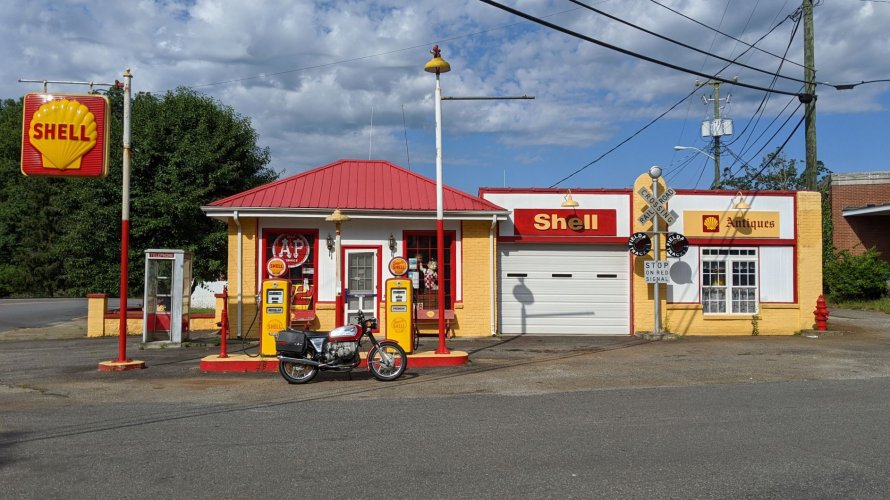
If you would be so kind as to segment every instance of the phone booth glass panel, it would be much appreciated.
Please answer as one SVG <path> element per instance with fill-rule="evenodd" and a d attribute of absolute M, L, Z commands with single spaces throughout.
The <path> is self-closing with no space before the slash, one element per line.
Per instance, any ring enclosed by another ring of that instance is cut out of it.
<path fill-rule="evenodd" d="M 143 342 L 166 341 L 173 343 L 180 343 L 187 337 L 190 314 L 190 297 L 192 272 L 191 254 L 182 250 L 162 249 L 150 249 L 145 251 L 145 275 L 143 309 Z"/>

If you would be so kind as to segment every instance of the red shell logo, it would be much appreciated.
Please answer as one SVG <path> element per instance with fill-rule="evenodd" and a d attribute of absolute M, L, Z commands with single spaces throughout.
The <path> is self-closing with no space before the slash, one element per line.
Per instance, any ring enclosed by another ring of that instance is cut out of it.
<path fill-rule="evenodd" d="M 310 252 L 310 246 L 307 239 L 303 235 L 297 234 L 282 234 L 275 239 L 272 246 L 272 256 L 282 259 L 289 268 L 300 267 L 307 259 Z"/>
<path fill-rule="evenodd" d="M 702 232 L 712 232 L 716 233 L 719 229 L 719 217 L 715 215 L 702 215 Z"/>

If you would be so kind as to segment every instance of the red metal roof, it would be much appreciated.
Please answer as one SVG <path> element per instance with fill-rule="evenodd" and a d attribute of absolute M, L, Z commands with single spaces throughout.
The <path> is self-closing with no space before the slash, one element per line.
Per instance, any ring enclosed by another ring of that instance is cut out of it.
<path fill-rule="evenodd" d="M 434 181 L 386 161 L 378 160 L 340 160 L 330 164 L 245 191 L 211 203 L 209 207 L 254 208 L 279 208 L 377 210 L 436 211 L 436 185 Z M 480 198 L 443 185 L 443 211 L 506 211 L 502 207 Z"/>

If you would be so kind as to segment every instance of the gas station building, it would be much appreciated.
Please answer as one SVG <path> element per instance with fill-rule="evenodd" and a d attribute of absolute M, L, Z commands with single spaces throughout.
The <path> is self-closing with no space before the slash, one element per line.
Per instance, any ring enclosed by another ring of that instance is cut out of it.
<path fill-rule="evenodd" d="M 394 257 L 408 260 L 416 331 L 431 334 L 438 332 L 438 275 L 443 274 L 447 334 L 464 337 L 510 334 L 630 335 L 653 331 L 654 287 L 658 286 L 662 329 L 681 335 L 792 334 L 813 327 L 813 309 L 822 290 L 821 202 L 819 192 L 671 190 L 660 179 L 657 192 L 670 194 L 663 204 L 674 220 L 665 230 L 684 236 L 683 252 L 666 255 L 662 234 L 660 251 L 667 272 L 656 286 L 646 271 L 654 252 L 638 256 L 628 250 L 628 240 L 636 233 L 651 233 L 653 221 L 645 219 L 650 206 L 640 189 L 654 187 L 651 177 L 644 173 L 637 178 L 632 189 L 582 189 L 484 188 L 475 196 L 444 186 L 445 260 L 436 263 L 436 182 L 386 161 L 341 160 L 222 199 L 202 208 L 207 215 L 228 224 L 228 313 L 231 337 L 257 338 L 264 323 L 258 307 L 265 280 L 287 281 L 287 324 L 322 331 L 351 321 L 359 311 L 378 317 L 382 335 L 386 335 L 386 280 L 397 277 L 390 263 Z"/>

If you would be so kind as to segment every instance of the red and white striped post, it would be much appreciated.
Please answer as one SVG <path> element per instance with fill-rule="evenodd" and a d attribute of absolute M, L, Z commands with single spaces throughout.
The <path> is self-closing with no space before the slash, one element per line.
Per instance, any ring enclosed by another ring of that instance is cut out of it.
<path fill-rule="evenodd" d="M 437 44 L 432 49 L 433 58 L 425 66 L 425 71 L 436 74 L 435 103 L 436 135 L 436 219 L 438 302 L 438 333 L 439 341 L 435 354 L 449 354 L 445 341 L 445 281 L 443 277 L 445 270 L 443 188 L 442 155 L 441 105 L 442 97 L 440 83 L 440 73 L 449 72 L 451 67 L 442 57 Z"/>

